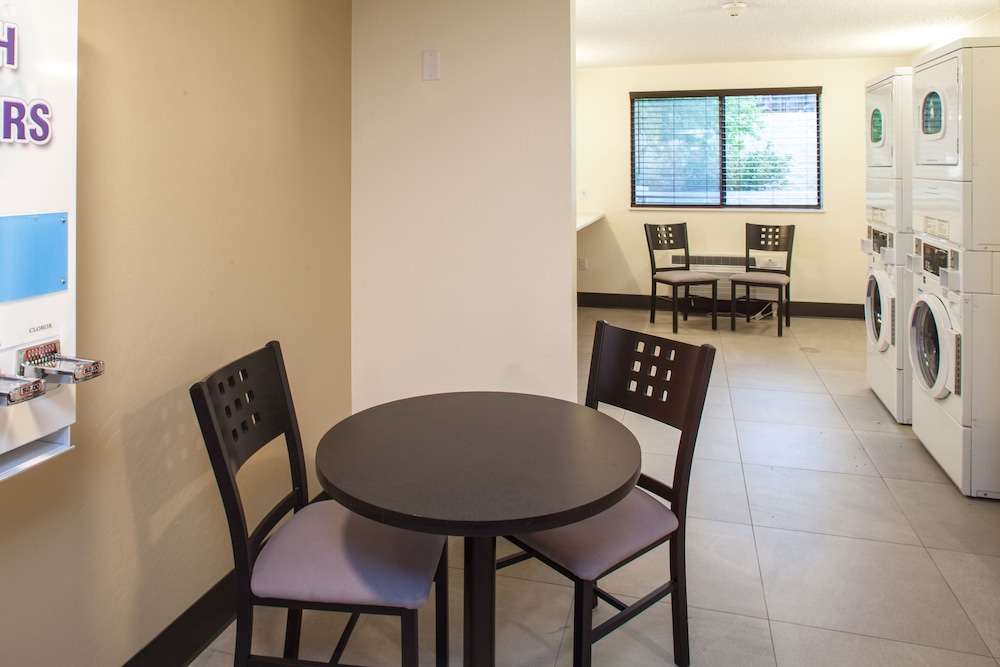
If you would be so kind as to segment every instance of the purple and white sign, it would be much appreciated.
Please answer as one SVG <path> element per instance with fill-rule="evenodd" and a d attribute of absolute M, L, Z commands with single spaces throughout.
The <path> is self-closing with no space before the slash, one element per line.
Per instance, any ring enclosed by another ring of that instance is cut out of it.
<path fill-rule="evenodd" d="M 77 151 L 77 0 L 3 0 L 0 4 L 0 282 L 0 377 L 16 386 L 23 371 L 23 352 L 35 346 L 57 344 L 63 355 L 76 354 L 76 173 Z M 0 406 L 0 480 L 70 448 L 69 427 L 76 419 L 74 389 L 47 384 L 46 392 Z"/>
<path fill-rule="evenodd" d="M 51 136 L 51 123 L 52 107 L 45 99 L 25 100 L 21 98 L 2 96 L 0 100 L 0 143 L 29 143 L 40 145 L 48 143 Z M 19 40 L 20 29 L 17 24 L 0 22 L 0 69 L 18 70 Z"/>
<path fill-rule="evenodd" d="M 75 209 L 77 81 L 77 0 L 15 0 L 0 3 L 0 215 L 16 215 Z"/>

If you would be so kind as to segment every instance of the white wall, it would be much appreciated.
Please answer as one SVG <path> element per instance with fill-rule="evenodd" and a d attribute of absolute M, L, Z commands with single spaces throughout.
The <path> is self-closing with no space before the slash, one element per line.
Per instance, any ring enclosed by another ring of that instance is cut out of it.
<path fill-rule="evenodd" d="M 526 391 L 576 399 L 572 98 L 573 53 L 572 0 L 514 0 L 500 4 L 460 0 L 360 0 L 353 7 L 352 271 L 353 407 L 356 411 L 391 399 L 424 393 L 472 389 Z M 421 81 L 421 51 L 440 50 L 441 80 Z"/>
<path fill-rule="evenodd" d="M 890 68 L 908 65 L 908 59 L 872 59 L 788 62 L 746 63 L 623 68 L 582 69 L 577 72 L 577 192 L 585 188 L 589 198 L 577 202 L 580 210 L 603 211 L 606 218 L 580 232 L 578 254 L 588 258 L 589 270 L 578 272 L 578 291 L 614 294 L 649 294 L 649 265 L 643 224 L 688 221 L 692 253 L 743 253 L 745 222 L 796 224 L 792 292 L 793 301 L 853 304 L 863 303 L 867 267 L 858 242 L 866 233 L 864 151 L 865 122 L 864 91 L 866 80 Z M 630 92 L 798 86 L 822 86 L 823 211 L 819 212 L 765 210 L 630 210 Z"/>

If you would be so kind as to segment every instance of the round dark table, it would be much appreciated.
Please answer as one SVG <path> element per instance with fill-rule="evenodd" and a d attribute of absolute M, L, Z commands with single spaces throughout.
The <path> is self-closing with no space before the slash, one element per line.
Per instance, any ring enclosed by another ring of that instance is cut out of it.
<path fill-rule="evenodd" d="M 321 439 L 316 454 L 317 475 L 325 491 L 344 506 L 373 520 L 411 530 L 465 537 L 464 665 L 468 666 L 493 665 L 495 656 L 495 579 L 496 537 L 551 528 L 578 521 L 607 509 L 625 497 L 638 480 L 641 459 L 638 441 L 623 424 L 597 410 L 575 403 L 542 396 L 496 392 L 460 392 L 408 398 L 373 407 L 353 415 L 331 428 Z"/>

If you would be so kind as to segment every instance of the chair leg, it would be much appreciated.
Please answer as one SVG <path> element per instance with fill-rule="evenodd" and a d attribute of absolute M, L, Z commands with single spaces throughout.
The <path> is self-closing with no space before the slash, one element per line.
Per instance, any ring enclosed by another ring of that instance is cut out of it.
<path fill-rule="evenodd" d="M 778 337 L 782 337 L 783 333 L 782 331 L 783 319 L 783 306 L 782 289 L 783 288 L 779 287 L 777 297 L 777 309 L 776 316 L 778 327 Z"/>
<path fill-rule="evenodd" d="M 684 290 L 683 302 L 682 306 L 683 320 L 688 322 L 689 300 L 690 302 L 689 286 L 685 285 Z"/>
<path fill-rule="evenodd" d="M 730 309 L 731 329 L 734 332 L 736 328 L 735 324 L 736 316 L 736 291 L 737 287 L 735 283 L 731 283 L 731 305 Z"/>
<path fill-rule="evenodd" d="M 401 663 L 402 667 L 418 667 L 419 659 L 417 611 L 408 609 L 402 612 L 400 617 L 401 621 Z"/>
<path fill-rule="evenodd" d="M 284 653 L 284 658 L 296 659 L 298 655 L 301 631 L 302 610 L 289 608 L 287 611 L 285 636 Z"/>
<path fill-rule="evenodd" d="M 785 318 L 785 326 L 790 328 L 790 285 L 786 285 L 785 290 L 785 302 L 784 306 Z"/>
<path fill-rule="evenodd" d="M 673 332 L 675 335 L 678 331 L 678 285 L 672 285 L 672 306 L 673 328 Z"/>
<path fill-rule="evenodd" d="M 448 621 L 449 617 L 448 574 L 448 547 L 447 542 L 444 547 L 435 577 L 435 651 L 437 667 L 448 667 L 449 657 L 449 632 Z"/>
<path fill-rule="evenodd" d="M 253 606 L 248 603 L 244 605 L 242 602 L 238 602 L 236 621 L 237 625 L 234 655 L 234 665 L 248 665 L 251 651 L 253 620 Z"/>
<path fill-rule="evenodd" d="M 746 321 L 748 324 L 751 320 L 750 295 L 750 285 L 745 285 L 745 290 L 746 310 L 745 308 Z"/>
<path fill-rule="evenodd" d="M 672 620 L 674 651 L 674 663 L 680 667 L 688 667 L 690 663 L 688 609 L 686 587 L 686 569 L 684 541 L 683 536 L 675 536 L 670 543 L 670 560 L 671 578 L 674 584 L 674 589 L 671 594 Z"/>
<path fill-rule="evenodd" d="M 573 667 L 591 667 L 593 608 L 592 602 L 594 595 L 595 582 L 590 581 L 576 581 L 574 589 Z"/>
<path fill-rule="evenodd" d="M 717 331 L 717 309 L 718 287 L 718 283 L 713 281 L 712 286 L 712 329 Z"/>
<path fill-rule="evenodd" d="M 654 279 L 651 286 L 650 309 L 650 323 L 655 323 L 656 301 L 656 283 Z"/>

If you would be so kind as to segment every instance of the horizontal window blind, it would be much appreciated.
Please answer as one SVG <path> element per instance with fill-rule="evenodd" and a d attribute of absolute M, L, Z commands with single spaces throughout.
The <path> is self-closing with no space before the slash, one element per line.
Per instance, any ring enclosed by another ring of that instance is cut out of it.
<path fill-rule="evenodd" d="M 821 203 L 820 88 L 775 90 L 659 93 L 632 93 L 632 206 L 820 208 Z"/>

